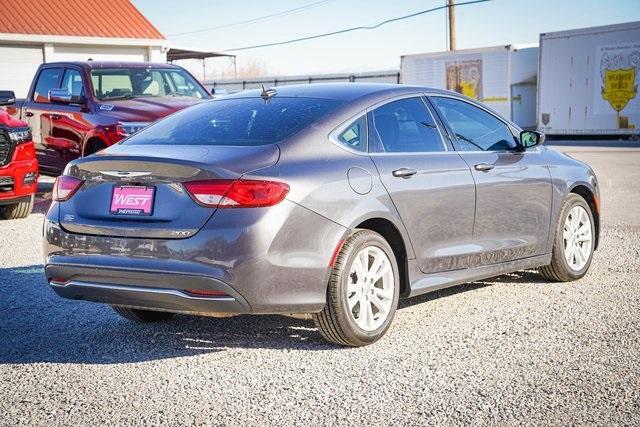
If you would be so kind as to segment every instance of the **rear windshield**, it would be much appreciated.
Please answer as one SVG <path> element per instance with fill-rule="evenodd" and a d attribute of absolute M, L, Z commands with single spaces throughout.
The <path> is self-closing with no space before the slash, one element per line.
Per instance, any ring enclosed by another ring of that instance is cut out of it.
<path fill-rule="evenodd" d="M 272 144 L 283 140 L 316 122 L 343 102 L 327 99 L 275 97 L 267 102 L 261 98 L 246 98 L 222 99 L 197 105 L 177 113 L 137 133 L 122 143 L 126 145 L 157 144 L 182 145 L 218 145 L 251 146 Z"/>

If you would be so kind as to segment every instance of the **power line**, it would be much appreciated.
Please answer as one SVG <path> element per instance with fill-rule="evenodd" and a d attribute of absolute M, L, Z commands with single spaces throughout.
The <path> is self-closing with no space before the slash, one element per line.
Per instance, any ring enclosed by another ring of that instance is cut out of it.
<path fill-rule="evenodd" d="M 276 46 L 288 44 L 336 35 L 359 30 L 373 30 L 389 23 L 395 22 L 440 10 L 450 7 L 448 4 L 430 9 L 421 11 L 407 15 L 386 20 L 371 26 L 360 26 L 316 35 L 303 37 L 284 41 L 236 48 L 223 50 L 223 52 L 239 51 L 260 48 Z M 479 3 L 487 2 L 492 0 L 474 0 L 460 3 L 456 3 L 456 7 Z"/>
<path fill-rule="evenodd" d="M 295 13 L 300 11 L 319 6 L 335 0 L 322 0 L 310 4 L 268 15 L 258 17 L 247 20 L 222 25 L 203 29 L 166 35 L 169 37 L 177 37 L 215 31 L 227 28 L 239 26 L 253 23 L 267 20 Z"/>

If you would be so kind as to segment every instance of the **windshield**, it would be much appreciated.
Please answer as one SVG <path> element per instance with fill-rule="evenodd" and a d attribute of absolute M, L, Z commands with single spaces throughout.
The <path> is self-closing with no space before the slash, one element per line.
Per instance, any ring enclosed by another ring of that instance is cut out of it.
<path fill-rule="evenodd" d="M 180 69 L 126 68 L 119 68 L 115 69 L 95 69 L 90 72 L 95 96 L 98 100 L 122 99 L 138 97 L 188 96 L 203 99 L 209 97 L 206 91 L 186 72 Z"/>
<path fill-rule="evenodd" d="M 267 102 L 261 98 L 248 98 L 222 99 L 197 105 L 178 112 L 137 133 L 122 143 L 126 145 L 157 144 L 184 145 L 217 145 L 250 146 L 272 144 L 288 138 L 304 128 L 312 125 L 343 102 L 327 99 L 274 97 Z"/>

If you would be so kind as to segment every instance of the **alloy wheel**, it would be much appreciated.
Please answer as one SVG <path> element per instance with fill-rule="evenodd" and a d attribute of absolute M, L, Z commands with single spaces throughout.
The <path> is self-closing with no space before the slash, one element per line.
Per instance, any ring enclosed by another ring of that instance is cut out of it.
<path fill-rule="evenodd" d="M 565 259 L 569 267 L 574 271 L 579 271 L 583 269 L 587 263 L 591 254 L 592 244 L 592 229 L 590 217 L 583 206 L 574 206 L 566 217 L 563 232 L 564 251 Z"/>
<path fill-rule="evenodd" d="M 394 298 L 395 281 L 391 262 L 383 250 L 375 246 L 367 246 L 358 252 L 351 266 L 348 279 L 347 296 L 348 312 L 357 325 L 362 329 L 369 332 L 377 330 L 385 321 L 391 311 Z"/>

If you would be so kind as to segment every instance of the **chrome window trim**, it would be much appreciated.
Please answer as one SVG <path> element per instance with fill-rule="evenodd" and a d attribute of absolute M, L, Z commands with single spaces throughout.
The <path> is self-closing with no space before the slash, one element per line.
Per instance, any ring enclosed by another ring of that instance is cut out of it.
<path fill-rule="evenodd" d="M 383 154 L 390 155 L 421 155 L 448 152 L 455 152 L 455 150 L 450 150 L 444 139 L 444 136 L 431 111 L 426 104 L 424 99 L 421 99 L 437 127 L 445 150 L 444 151 L 410 152 L 382 153 L 372 153 L 369 150 L 368 114 L 375 109 L 386 104 L 399 100 L 410 98 L 422 98 L 426 95 L 420 91 L 390 97 L 380 101 L 366 108 L 351 116 L 331 131 L 328 137 L 331 142 L 340 148 L 353 154 L 366 156 Z M 354 122 L 362 116 L 364 114 L 367 124 L 367 151 L 364 152 L 352 149 L 339 141 L 338 136 Z"/>

